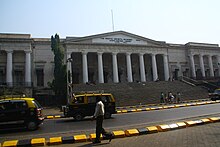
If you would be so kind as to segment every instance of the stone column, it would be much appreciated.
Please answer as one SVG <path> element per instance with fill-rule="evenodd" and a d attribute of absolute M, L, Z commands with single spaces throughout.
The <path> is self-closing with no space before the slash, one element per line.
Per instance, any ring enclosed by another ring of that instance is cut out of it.
<path fill-rule="evenodd" d="M 102 54 L 104 53 L 101 52 L 96 53 L 98 54 L 98 77 L 99 83 L 104 83 L 104 79 L 103 70 L 103 65 Z"/>
<path fill-rule="evenodd" d="M 118 71 L 117 58 L 117 53 L 112 53 L 112 60 L 113 64 L 112 62 L 113 66 L 113 81 L 114 83 L 118 83 L 119 81 L 118 75 Z"/>
<path fill-rule="evenodd" d="M 67 52 L 66 60 L 67 66 L 67 103 L 71 102 L 70 101 L 70 97 L 72 100 L 73 95 L 72 94 L 73 90 L 72 87 L 73 89 L 72 85 L 73 87 L 72 82 L 73 84 L 72 77 L 72 63 L 73 61 L 71 57 L 71 52 Z"/>
<path fill-rule="evenodd" d="M 13 69 L 12 66 L 12 59 L 13 61 L 12 56 L 13 50 L 6 50 L 7 54 L 7 65 L 6 69 L 7 67 L 6 72 L 6 79 L 7 85 L 11 87 L 12 85 L 13 87 L 13 82 L 12 69 Z"/>
<path fill-rule="evenodd" d="M 71 52 L 68 52 L 67 55 L 67 60 L 66 58 L 67 64 L 67 73 L 70 73 L 69 77 L 70 76 L 68 80 L 70 79 L 71 80 L 67 82 L 72 83 L 72 61 L 73 61 L 71 57 Z"/>
<path fill-rule="evenodd" d="M 156 54 L 151 54 L 152 59 L 152 63 L 153 77 L 153 81 L 156 81 L 158 78 L 157 67 L 156 58 Z"/>
<path fill-rule="evenodd" d="M 88 81 L 88 72 L 87 59 L 87 52 L 82 52 L 82 56 L 83 70 L 83 83 L 87 83 Z"/>
<path fill-rule="evenodd" d="M 204 64 L 203 55 L 201 53 L 199 56 L 200 62 L 200 66 L 202 74 L 202 77 L 205 78 L 205 73 Z"/>
<path fill-rule="evenodd" d="M 220 78 L 220 56 L 218 54 L 217 58 L 217 62 L 219 63 L 217 63 L 218 67 L 218 75 Z"/>
<path fill-rule="evenodd" d="M 127 78 L 128 82 L 133 82 L 132 72 L 131 59 L 131 53 L 126 53 L 126 57 L 127 69 Z"/>
<path fill-rule="evenodd" d="M 190 56 L 189 54 L 191 66 L 192 76 L 194 78 L 196 78 L 195 68 L 194 59 L 194 55 L 191 54 Z"/>
<path fill-rule="evenodd" d="M 168 55 L 167 54 L 163 54 L 164 68 L 164 75 L 165 81 L 168 81 L 169 79 L 169 72 L 168 59 Z"/>
<path fill-rule="evenodd" d="M 26 84 L 25 85 L 29 87 L 31 86 L 31 51 L 25 51 L 25 57 L 26 55 L 25 64 L 25 82 Z"/>
<path fill-rule="evenodd" d="M 141 82 L 146 82 L 145 70 L 144 57 L 143 58 L 144 54 L 142 53 L 140 53 L 139 56 L 140 66 L 140 70 Z"/>
<path fill-rule="evenodd" d="M 212 77 L 214 77 L 214 73 L 212 60 L 212 56 L 210 54 L 208 57 L 209 61 L 210 75 Z"/>

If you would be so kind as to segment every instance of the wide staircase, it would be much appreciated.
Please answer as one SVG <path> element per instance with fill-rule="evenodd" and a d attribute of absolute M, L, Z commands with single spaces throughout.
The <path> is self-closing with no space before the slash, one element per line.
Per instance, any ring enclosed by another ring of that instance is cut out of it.
<path fill-rule="evenodd" d="M 160 93 L 162 92 L 166 94 L 171 91 L 174 95 L 178 92 L 182 93 L 181 94 L 181 101 L 200 99 L 204 99 L 208 98 L 208 91 L 201 86 L 195 86 L 179 81 L 159 81 L 157 82 L 133 83 L 120 83 L 114 84 L 116 83 L 94 84 L 78 84 L 74 85 L 73 90 L 75 92 L 84 92 L 91 91 L 108 92 L 113 94 L 116 100 L 116 105 L 119 106 L 127 106 L 132 105 L 147 104 L 160 103 Z"/>

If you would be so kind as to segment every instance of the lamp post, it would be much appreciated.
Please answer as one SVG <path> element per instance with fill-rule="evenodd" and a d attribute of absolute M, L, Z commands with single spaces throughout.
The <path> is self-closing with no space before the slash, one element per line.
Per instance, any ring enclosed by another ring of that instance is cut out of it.
<path fill-rule="evenodd" d="M 72 78 L 72 62 L 73 62 L 72 58 L 68 58 L 67 61 L 67 103 L 71 102 L 70 101 L 71 98 L 72 100 L 73 94 L 73 89 L 72 85 L 73 87 Z"/>

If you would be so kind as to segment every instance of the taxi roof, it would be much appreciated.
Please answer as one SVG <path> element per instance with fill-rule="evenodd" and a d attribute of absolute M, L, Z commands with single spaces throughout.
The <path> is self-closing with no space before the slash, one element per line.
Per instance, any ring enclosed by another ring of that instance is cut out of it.
<path fill-rule="evenodd" d="M 86 93 L 82 94 L 75 94 L 75 97 L 84 96 L 91 96 L 104 95 L 113 95 L 110 93 Z"/>
<path fill-rule="evenodd" d="M 26 98 L 28 97 L 23 98 L 22 96 L 22 98 L 16 97 L 17 98 L 12 97 L 14 98 L 8 97 L 6 98 L 0 98 L 0 102 L 2 100 L 36 100 L 33 98 Z"/>

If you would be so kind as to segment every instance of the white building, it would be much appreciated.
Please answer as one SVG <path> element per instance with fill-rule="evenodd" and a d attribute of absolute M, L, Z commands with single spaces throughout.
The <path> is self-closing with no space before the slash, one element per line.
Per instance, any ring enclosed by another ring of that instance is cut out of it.
<path fill-rule="evenodd" d="M 72 62 L 67 62 L 67 69 L 71 71 L 73 83 L 84 83 L 88 82 L 103 83 L 134 82 L 144 82 L 148 81 L 176 79 L 180 76 L 186 76 L 196 79 L 220 77 L 220 71 L 219 67 L 220 59 L 220 48 L 218 44 L 196 43 L 191 42 L 184 44 L 172 44 L 161 41 L 157 41 L 123 31 L 118 31 L 107 33 L 83 37 L 67 37 L 61 41 L 66 52 L 65 60 L 72 58 Z M 54 56 L 51 50 L 50 38 L 31 38 L 31 34 L 0 34 L 0 85 L 4 85 L 10 87 L 17 86 L 21 86 L 33 88 L 40 87 L 48 87 L 47 83 L 52 81 L 53 77 L 54 62 L 53 60 Z"/>

